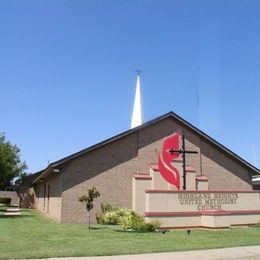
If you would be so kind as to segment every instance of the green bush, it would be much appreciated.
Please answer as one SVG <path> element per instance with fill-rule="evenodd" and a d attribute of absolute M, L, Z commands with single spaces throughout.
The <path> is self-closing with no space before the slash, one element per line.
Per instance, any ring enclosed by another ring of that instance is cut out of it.
<path fill-rule="evenodd" d="M 102 224 L 119 225 L 121 222 L 121 220 L 127 213 L 128 215 L 131 210 L 130 210 L 126 208 L 118 207 L 119 208 L 115 208 L 109 211 L 106 211 L 102 216 L 98 218 L 99 222 L 98 223 Z"/>
<path fill-rule="evenodd" d="M 156 232 L 154 231 L 159 230 L 160 226 L 160 224 L 158 220 L 153 220 L 155 221 L 152 221 L 148 223 L 144 223 L 144 225 L 143 225 L 141 230 L 139 231 L 152 232 Z"/>
<path fill-rule="evenodd" d="M 127 215 L 131 213 L 132 210 L 131 210 L 127 208 L 121 207 L 119 207 L 115 209 L 115 211 L 118 217 L 119 223 L 120 223 L 122 218 Z"/>
<path fill-rule="evenodd" d="M 113 208 L 110 204 L 104 203 L 105 204 L 101 204 L 101 208 L 103 215 L 99 216 L 96 217 L 97 221 L 100 224 L 115 225 L 121 225 L 124 230 L 131 230 L 141 232 L 153 232 L 159 229 L 160 227 L 160 223 L 156 220 L 149 223 L 146 223 L 144 217 L 138 214 L 132 210 L 124 207 Z"/>
<path fill-rule="evenodd" d="M 106 224 L 115 225 L 119 224 L 119 220 L 117 215 L 115 211 L 110 211 L 112 212 L 107 212 L 102 216 L 102 220 L 101 220 L 103 224 Z"/>
<path fill-rule="evenodd" d="M 124 215 L 121 220 L 121 223 L 120 223 L 124 230 L 130 229 L 134 230 L 138 230 L 142 226 L 144 222 L 144 218 L 133 211 L 131 209 L 131 211 Z"/>
<path fill-rule="evenodd" d="M 115 210 L 109 203 L 101 203 L 101 207 L 102 215 L 96 215 L 96 219 L 98 224 L 110 224 L 108 220 L 111 216 L 110 217 L 110 213 L 108 217 L 108 219 L 105 216 L 107 212 L 111 212 Z M 112 222 L 114 222 L 113 220 Z M 105 218 L 105 221 L 104 219 Z"/>
<path fill-rule="evenodd" d="M 0 197 L 0 204 L 3 204 L 10 205 L 11 201 L 11 198 L 2 197 L 1 199 Z"/>
<path fill-rule="evenodd" d="M 108 203 L 101 203 L 101 210 L 104 215 L 106 212 L 110 212 L 114 210 L 114 208 Z"/>
<path fill-rule="evenodd" d="M 153 232 L 159 229 L 160 227 L 160 223 L 156 220 L 149 223 L 146 223 L 144 217 L 139 215 L 133 211 L 131 211 L 130 214 L 124 216 L 121 220 L 121 226 L 122 226 L 124 230 L 132 230 L 142 232 Z"/>

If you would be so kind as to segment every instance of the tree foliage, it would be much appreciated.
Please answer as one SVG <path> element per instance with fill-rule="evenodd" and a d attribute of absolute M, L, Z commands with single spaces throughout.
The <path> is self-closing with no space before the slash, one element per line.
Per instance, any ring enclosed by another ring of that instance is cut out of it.
<path fill-rule="evenodd" d="M 90 188 L 92 189 L 88 189 L 87 195 L 84 195 L 79 198 L 79 201 L 85 204 L 87 212 L 88 212 L 88 226 L 90 230 L 90 212 L 93 208 L 94 207 L 93 203 L 94 199 L 100 196 L 100 194 L 95 187 Z"/>
<path fill-rule="evenodd" d="M 26 162 L 21 162 L 20 157 L 20 150 L 16 145 L 12 145 L 9 141 L 7 141 L 4 134 L 0 133 L 0 190 L 2 190 L 6 187 L 11 185 L 11 181 L 15 178 L 21 179 L 25 175 L 24 171 L 27 167 L 25 163 Z"/>

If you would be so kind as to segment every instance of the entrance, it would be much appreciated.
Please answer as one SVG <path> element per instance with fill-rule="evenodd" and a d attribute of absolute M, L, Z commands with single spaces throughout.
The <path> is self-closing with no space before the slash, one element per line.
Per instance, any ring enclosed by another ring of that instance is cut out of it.
<path fill-rule="evenodd" d="M 50 195 L 50 185 L 48 185 L 47 194 L 47 213 L 49 213 L 49 209 Z"/>

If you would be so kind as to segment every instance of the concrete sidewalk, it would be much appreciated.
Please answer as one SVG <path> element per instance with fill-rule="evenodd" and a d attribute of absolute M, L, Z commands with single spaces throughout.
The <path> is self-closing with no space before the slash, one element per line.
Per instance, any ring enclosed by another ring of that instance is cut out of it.
<path fill-rule="evenodd" d="M 54 258 L 48 258 L 54 260 L 64 260 L 68 259 L 87 260 L 173 260 L 192 260 L 196 259 L 201 260 L 212 259 L 216 260 L 217 259 L 227 259 L 231 260 L 236 259 L 243 260 L 247 259 L 254 260 L 260 260 L 260 246 L 249 246 L 245 247 L 238 247 L 218 249 L 199 250 L 180 252 L 158 253 L 150 254 L 128 255 L 111 256 L 91 257 L 76 257 Z"/>

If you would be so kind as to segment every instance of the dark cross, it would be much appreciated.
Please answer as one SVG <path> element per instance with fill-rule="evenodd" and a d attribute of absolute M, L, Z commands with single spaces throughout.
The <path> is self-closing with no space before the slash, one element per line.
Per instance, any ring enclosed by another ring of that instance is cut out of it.
<path fill-rule="evenodd" d="M 138 76 L 140 75 L 142 71 L 139 69 L 137 69 L 136 72 Z"/>
<path fill-rule="evenodd" d="M 183 190 L 186 190 L 186 154 L 196 154 L 199 152 L 195 151 L 191 151 L 185 150 L 185 138 L 183 134 L 182 136 L 182 148 L 178 150 L 171 149 L 168 151 L 172 154 L 182 154 L 183 158 Z"/>

